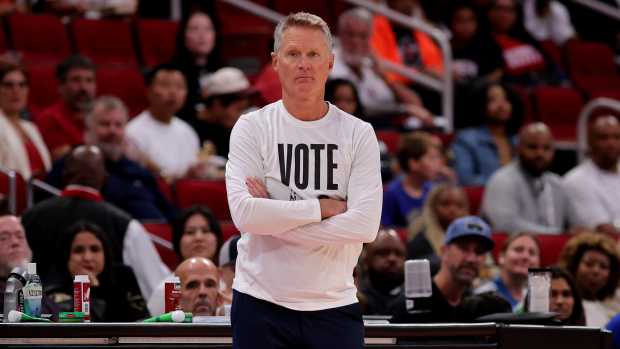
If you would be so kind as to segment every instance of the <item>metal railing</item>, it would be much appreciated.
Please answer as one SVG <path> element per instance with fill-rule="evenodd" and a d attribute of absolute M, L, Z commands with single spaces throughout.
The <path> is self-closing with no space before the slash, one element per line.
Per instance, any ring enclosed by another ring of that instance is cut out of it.
<path fill-rule="evenodd" d="M 614 99 L 603 97 L 590 100 L 583 108 L 580 113 L 577 125 L 578 161 L 581 162 L 585 159 L 588 148 L 587 141 L 587 129 L 589 120 L 595 110 L 601 108 L 608 108 L 620 112 L 620 102 Z"/>
<path fill-rule="evenodd" d="M 423 31 L 432 37 L 439 45 L 442 51 L 443 61 L 443 74 L 441 79 L 429 74 L 400 65 L 381 58 L 381 65 L 388 70 L 404 76 L 409 79 L 425 86 L 439 93 L 442 98 L 441 108 L 442 116 L 446 118 L 446 132 L 452 132 L 453 128 L 453 81 L 451 72 L 452 70 L 452 53 L 449 40 L 446 34 L 440 30 L 425 22 L 410 16 L 406 16 L 390 9 L 385 6 L 378 5 L 370 1 L 364 0 L 343 0 L 352 4 L 363 7 L 371 11 L 385 16 L 393 21 L 409 28 Z M 277 12 L 247 0 L 220 0 L 253 14 L 276 23 L 280 21 L 284 16 Z"/>
<path fill-rule="evenodd" d="M 599 13 L 614 19 L 620 21 L 620 9 L 607 4 L 600 1 L 586 0 L 572 0 L 572 1 L 581 5 L 589 8 Z"/>
<path fill-rule="evenodd" d="M 61 196 L 61 190 L 47 183 L 37 179 L 32 179 L 28 182 L 27 191 L 27 208 L 33 207 L 34 203 L 34 189 L 38 189 L 43 191 L 54 196 Z"/>

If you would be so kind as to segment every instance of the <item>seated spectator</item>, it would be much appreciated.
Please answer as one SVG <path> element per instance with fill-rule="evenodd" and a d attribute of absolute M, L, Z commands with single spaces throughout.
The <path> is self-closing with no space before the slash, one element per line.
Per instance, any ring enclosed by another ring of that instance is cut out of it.
<path fill-rule="evenodd" d="M 515 0 L 493 0 L 487 14 L 491 32 L 497 44 L 501 47 L 504 60 L 504 81 L 528 86 L 546 83 L 559 83 L 566 80 L 551 59 L 547 57 L 534 38 L 529 35 L 520 20 L 520 4 Z"/>
<path fill-rule="evenodd" d="M 364 256 L 364 270 L 367 277 L 360 290 L 365 297 L 367 302 L 365 312 L 366 315 L 388 315 L 390 309 L 403 293 L 404 273 L 404 265 L 406 253 L 406 248 L 399 236 L 394 230 L 380 230 L 377 235 L 376 240 L 366 246 L 366 252 Z"/>
<path fill-rule="evenodd" d="M 222 67 L 216 42 L 216 33 L 214 24 L 210 15 L 202 10 L 198 10 L 191 13 L 180 22 L 176 38 L 176 51 L 172 62 L 179 67 L 183 73 L 187 82 L 187 97 L 183 102 L 183 107 L 178 111 L 178 115 L 184 120 L 190 123 L 194 121 L 199 111 L 203 108 L 200 81 L 204 78 Z"/>
<path fill-rule="evenodd" d="M 130 267 L 120 264 L 115 264 L 111 255 L 112 248 L 107 238 L 108 234 L 96 225 L 82 220 L 73 225 L 60 238 L 58 244 L 58 251 L 55 269 L 45 288 L 46 296 L 59 307 L 60 311 L 73 311 L 73 280 L 76 275 L 88 275 L 90 282 L 90 316 L 92 322 L 131 322 L 146 318 L 149 314 L 143 297 L 140 291 L 134 274 Z"/>
<path fill-rule="evenodd" d="M 557 313 L 556 319 L 560 321 L 563 325 L 574 326 L 585 326 L 585 316 L 583 308 L 582 299 L 574 280 L 570 274 L 563 269 L 559 268 L 551 268 L 551 274 L 550 297 L 550 311 Z"/>
<path fill-rule="evenodd" d="M 60 196 L 48 199 L 32 207 L 23 214 L 22 221 L 33 252 L 34 259 L 38 264 L 38 272 L 44 283 L 48 280 L 50 268 L 58 258 L 54 247 L 57 240 L 68 227 L 79 221 L 84 220 L 97 224 L 106 234 L 111 243 L 113 263 L 122 263 L 132 268 L 137 278 L 142 295 L 149 297 L 156 286 L 170 272 L 161 260 L 145 228 L 137 221 L 111 204 L 104 202 L 100 194 L 105 174 L 103 154 L 96 146 L 80 146 L 74 150 L 66 160 L 64 174 L 67 185 Z"/>
<path fill-rule="evenodd" d="M 433 181 L 438 179 L 446 167 L 441 153 L 440 146 L 429 134 L 421 132 L 402 135 L 397 155 L 399 164 L 403 174 L 389 184 L 384 193 L 384 197 L 381 224 L 387 227 L 405 227 L 420 215 L 422 207 L 433 185 Z"/>
<path fill-rule="evenodd" d="M 371 51 L 370 44 L 370 37 L 372 29 L 372 14 L 361 7 L 344 11 L 339 17 L 338 26 L 339 39 L 338 44 L 334 49 L 335 57 L 334 65 L 330 74 L 330 79 L 345 79 L 351 81 L 359 92 L 359 98 L 365 113 L 357 116 L 372 122 L 380 121 L 386 117 L 406 115 L 414 115 L 428 124 L 432 123 L 431 115 L 423 106 L 419 97 L 407 87 L 401 83 L 388 81 L 384 77 Z"/>
<path fill-rule="evenodd" d="M 363 118 L 365 114 L 363 107 L 359 99 L 359 95 L 355 86 L 351 81 L 344 79 L 336 78 L 327 80 L 325 91 L 325 100 L 333 104 L 344 111 L 359 118 Z M 384 183 L 391 180 L 393 176 L 392 169 L 392 158 L 386 145 L 382 140 L 378 140 L 379 144 L 381 167 L 381 172 L 382 180 Z"/>
<path fill-rule="evenodd" d="M 588 126 L 588 151 L 590 158 L 568 172 L 564 177 L 564 184 L 575 214 L 576 225 L 582 226 L 615 236 L 620 233 L 620 200 L 617 199 L 620 192 L 620 170 L 618 165 L 620 161 L 620 124 L 614 116 L 604 116 L 598 118 Z"/>
<path fill-rule="evenodd" d="M 240 235 L 234 235 L 224 242 L 219 252 L 219 260 L 218 262 L 220 274 L 220 293 L 223 299 L 224 304 L 232 304 L 232 299 L 233 291 L 232 286 L 236 270 L 236 259 L 238 254 L 237 245 L 241 237 Z"/>
<path fill-rule="evenodd" d="M 482 88 L 476 99 L 479 106 L 477 111 L 479 116 L 483 118 L 482 125 L 465 129 L 458 132 L 452 145 L 452 150 L 454 154 L 454 165 L 460 184 L 466 186 L 480 186 L 485 185 L 489 178 L 497 169 L 511 161 L 513 156 L 513 148 L 516 141 L 515 135 L 517 131 L 516 124 L 520 121 L 518 115 L 514 112 L 510 94 L 502 84 L 493 83 Z"/>
<path fill-rule="evenodd" d="M 469 205 L 466 193 L 460 188 L 454 185 L 448 184 L 440 184 L 433 188 L 426 200 L 422 209 L 422 214 L 410 224 L 408 229 L 409 235 L 407 247 L 407 259 L 428 259 L 430 263 L 431 273 L 434 276 L 439 270 L 441 263 L 439 255 L 441 247 L 445 238 L 445 232 L 449 225 L 456 219 L 467 215 L 469 211 Z"/>
<path fill-rule="evenodd" d="M 102 194 L 105 200 L 124 210 L 133 217 L 140 220 L 174 220 L 176 214 L 174 208 L 163 195 L 160 191 L 156 180 L 151 173 L 135 161 L 129 159 L 125 154 L 129 145 L 126 139 L 125 130 L 128 119 L 128 112 L 126 107 L 120 99 L 110 96 L 102 96 L 95 101 L 92 111 L 86 116 L 86 129 L 85 140 L 86 144 L 97 146 L 101 150 L 105 160 L 106 179 L 102 190 Z M 63 187 L 62 179 L 65 162 L 64 158 L 55 162 L 53 169 L 46 179 L 48 183 L 57 187 Z"/>
<path fill-rule="evenodd" d="M 70 152 L 71 148 L 77 145 L 83 144 L 83 136 L 85 129 L 85 116 L 90 111 L 96 95 L 96 76 L 95 65 L 89 58 L 81 56 L 71 56 L 60 63 L 56 69 L 56 77 L 59 82 L 60 101 L 41 112 L 36 118 L 36 122 L 50 151 L 53 160 L 58 159 Z"/>
<path fill-rule="evenodd" d="M 549 129 L 544 123 L 535 123 L 524 127 L 519 134 L 517 149 L 518 157 L 509 164 L 503 167 L 493 174 L 486 186 L 482 203 L 482 212 L 496 230 L 512 233 L 524 231 L 535 233 L 552 234 L 558 234 L 567 231 L 569 220 L 572 216 L 570 202 L 559 176 L 549 171 L 554 153 L 553 139 Z"/>
<path fill-rule="evenodd" d="M 479 20 L 474 6 L 466 1 L 458 1 L 453 6 L 451 10 L 448 24 L 452 33 L 451 44 L 454 59 L 453 66 L 453 75 L 457 84 L 476 84 L 494 82 L 498 82 L 502 75 L 503 59 L 500 47 L 489 37 L 486 31 L 479 29 Z"/>
<path fill-rule="evenodd" d="M 173 234 L 172 239 L 173 247 L 179 261 L 182 262 L 193 257 L 199 257 L 206 258 L 210 260 L 217 260 L 218 256 L 218 251 L 222 245 L 222 234 L 220 225 L 214 214 L 206 206 L 193 206 L 183 211 L 175 221 L 173 227 Z M 162 279 L 148 300 L 148 307 L 151 314 L 162 314 L 164 311 L 164 286 L 165 280 Z"/>
<path fill-rule="evenodd" d="M 31 261 L 32 253 L 27 241 L 23 226 L 21 224 L 18 217 L 0 212 L 0 308 L 4 309 L 4 294 L 6 287 L 7 278 L 12 269 L 18 266 L 24 266 Z"/>
<path fill-rule="evenodd" d="M 498 259 L 498 264 L 500 268 L 499 275 L 489 282 L 480 286 L 475 291 L 476 294 L 484 293 L 490 291 L 495 291 L 510 303 L 512 309 L 516 309 L 524 299 L 526 294 L 529 268 L 538 268 L 540 265 L 540 246 L 536 237 L 527 233 L 519 233 L 509 237 L 503 244 Z"/>
<path fill-rule="evenodd" d="M 374 51 L 378 56 L 397 64 L 402 64 L 421 71 L 427 71 L 436 74 L 441 74 L 443 67 L 443 60 L 441 51 L 437 45 L 428 35 L 421 31 L 402 26 L 396 23 L 392 23 L 385 17 L 376 15 L 373 20 L 373 32 L 371 38 L 371 44 Z M 387 6 L 393 10 L 401 13 L 406 16 L 412 16 L 416 5 L 415 1 L 407 1 L 387 0 Z M 408 79 L 394 73 L 387 74 L 389 80 L 408 83 Z"/>
<path fill-rule="evenodd" d="M 571 21 L 569 13 L 567 9 L 561 2 L 554 0 L 525 0 L 523 5 L 524 21 L 525 27 L 531 36 L 540 41 L 551 41 L 556 45 L 561 47 L 569 40 L 576 37 L 576 33 Z"/>
<path fill-rule="evenodd" d="M 195 316 L 213 316 L 217 314 L 219 308 L 223 305 L 221 296 L 219 290 L 220 278 L 218 268 L 210 260 L 200 257 L 193 257 L 186 260 L 179 265 L 174 273 L 179 276 L 181 283 L 181 292 L 180 305 L 183 311 L 190 312 Z"/>
<path fill-rule="evenodd" d="M 38 129 L 34 124 L 21 118 L 22 114 L 26 109 L 29 90 L 29 84 L 27 72 L 19 65 L 8 63 L 0 63 L 0 166 L 15 170 L 26 179 L 46 173 L 51 167 L 50 155 Z"/>
<path fill-rule="evenodd" d="M 613 301 L 613 297 L 617 287 L 620 276 L 620 259 L 614 240 L 602 234 L 590 233 L 582 233 L 569 240 L 562 251 L 559 264 L 573 276 L 583 300 L 586 324 L 588 326 L 600 327 L 605 326 L 614 315 L 620 311 Z"/>
<path fill-rule="evenodd" d="M 187 87 L 185 79 L 182 73 L 177 67 L 170 65 L 159 65 L 146 75 L 147 95 L 149 105 L 147 109 L 130 121 L 126 130 L 127 137 L 135 145 L 138 154 L 135 158 L 155 174 L 168 179 L 184 178 L 197 162 L 200 148 L 197 134 L 187 123 L 175 116 L 181 107 L 187 95 Z"/>
<path fill-rule="evenodd" d="M 251 106 L 249 96 L 253 91 L 250 86 L 249 82 L 242 71 L 236 68 L 230 67 L 226 67 L 218 70 L 214 73 L 201 80 L 202 88 L 202 96 L 204 99 L 204 109 L 199 112 L 196 119 L 191 124 L 197 132 L 201 142 L 209 141 L 213 143 L 216 150 L 216 154 L 227 159 L 228 153 L 230 135 L 233 127 L 239 118 Z"/>
<path fill-rule="evenodd" d="M 428 323 L 447 322 L 456 322 L 463 321 L 470 316 L 462 308 L 463 300 L 469 295 L 472 284 L 478 275 L 486 253 L 492 250 L 494 242 L 491 238 L 491 229 L 483 220 L 475 216 L 467 216 L 455 220 L 448 228 L 441 251 L 441 267 L 438 273 L 433 277 L 432 282 L 431 311 L 424 313 L 407 313 L 405 306 L 405 299 L 401 297 L 401 302 L 393 309 L 394 317 L 393 322 L 399 323 L 406 322 L 424 322 Z"/>

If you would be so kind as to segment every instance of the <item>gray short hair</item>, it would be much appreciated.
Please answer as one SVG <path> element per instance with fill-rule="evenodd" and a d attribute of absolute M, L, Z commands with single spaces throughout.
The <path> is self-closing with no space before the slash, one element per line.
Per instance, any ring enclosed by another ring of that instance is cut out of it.
<path fill-rule="evenodd" d="M 305 27 L 314 28 L 322 31 L 324 35 L 330 50 L 333 48 L 333 39 L 329 28 L 326 22 L 318 16 L 305 12 L 297 12 L 289 15 L 279 22 L 274 31 L 274 52 L 277 52 L 280 47 L 284 31 L 291 27 Z"/>
<path fill-rule="evenodd" d="M 366 9 L 361 7 L 352 8 L 345 11 L 339 16 L 338 21 L 338 31 L 342 30 L 343 27 L 347 20 L 352 19 L 362 22 L 368 26 L 372 26 L 373 16 L 371 12 Z"/>
<path fill-rule="evenodd" d="M 128 109 L 122 100 L 115 96 L 105 95 L 97 98 L 94 102 L 92 107 L 89 112 L 86 116 L 86 124 L 87 128 L 91 128 L 93 123 L 94 115 L 99 109 L 106 111 L 118 110 L 122 111 L 128 121 L 129 114 Z"/>

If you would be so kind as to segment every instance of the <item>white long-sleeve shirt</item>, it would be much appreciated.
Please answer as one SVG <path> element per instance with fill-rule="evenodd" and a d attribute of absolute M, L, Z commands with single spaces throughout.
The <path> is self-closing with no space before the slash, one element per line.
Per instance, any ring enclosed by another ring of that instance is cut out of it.
<path fill-rule="evenodd" d="M 259 110 L 242 116 L 233 129 L 230 140 L 230 151 L 226 171 L 226 180 L 229 205 L 234 223 L 243 234 L 238 244 L 238 254 L 233 288 L 240 292 L 295 310 L 307 311 L 333 308 L 358 302 L 352 274 L 362 248 L 362 243 L 374 241 L 379 226 L 382 198 L 378 142 L 371 126 L 331 105 L 327 114 L 318 121 L 302 121 L 289 114 L 282 102 L 278 101 Z M 348 209 L 345 213 L 322 220 L 318 197 L 322 195 L 346 199 Z M 254 198 L 249 193 L 244 180 L 250 176 L 266 181 L 271 199 Z"/>

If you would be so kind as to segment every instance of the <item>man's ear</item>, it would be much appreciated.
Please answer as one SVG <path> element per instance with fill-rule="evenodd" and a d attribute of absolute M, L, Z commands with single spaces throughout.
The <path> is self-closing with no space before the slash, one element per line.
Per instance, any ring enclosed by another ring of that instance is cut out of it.
<path fill-rule="evenodd" d="M 330 58 L 329 67 L 330 71 L 331 71 L 334 65 L 335 59 L 335 55 L 332 50 L 332 52 L 330 52 Z"/>
<path fill-rule="evenodd" d="M 271 64 L 274 70 L 277 72 L 278 68 L 278 57 L 276 52 L 271 52 Z"/>

